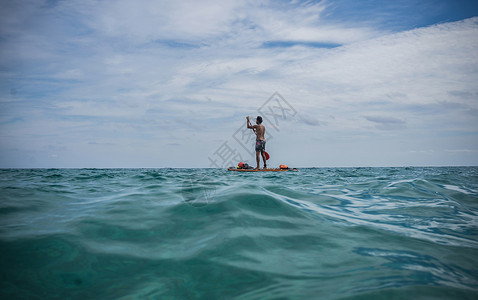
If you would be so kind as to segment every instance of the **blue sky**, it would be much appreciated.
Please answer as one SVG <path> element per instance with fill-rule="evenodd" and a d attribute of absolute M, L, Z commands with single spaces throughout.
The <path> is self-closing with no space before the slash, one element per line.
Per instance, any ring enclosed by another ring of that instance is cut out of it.
<path fill-rule="evenodd" d="M 269 115 L 265 122 L 269 137 L 266 147 L 271 156 L 269 165 L 274 166 L 284 163 L 293 166 L 423 166 L 478 165 L 478 1 L 349 1 L 222 1 L 219 6 L 216 1 L 45 1 L 11 0 L 0 3 L 0 167 L 210 167 L 213 160 L 220 168 L 240 159 L 253 164 L 252 142 L 239 138 L 247 115 L 253 117 L 283 105 L 287 110 L 281 115 Z"/>

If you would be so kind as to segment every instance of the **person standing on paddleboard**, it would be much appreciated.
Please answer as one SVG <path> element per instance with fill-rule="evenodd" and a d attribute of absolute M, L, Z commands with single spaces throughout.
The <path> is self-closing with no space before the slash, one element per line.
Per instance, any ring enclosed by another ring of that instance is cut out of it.
<path fill-rule="evenodd" d="M 266 141 L 264 135 L 265 137 L 265 128 L 263 124 L 262 126 L 262 117 L 260 116 L 259 115 L 256 119 L 256 125 L 252 125 L 250 121 L 249 116 L 246 117 L 247 121 L 247 128 L 252 129 L 256 135 L 256 142 L 255 146 L 256 154 L 256 159 L 257 165 L 256 169 L 259 169 L 260 161 L 260 156 L 261 154 L 264 164 L 264 169 L 268 168 L 267 167 L 266 163 L 265 146 Z"/>

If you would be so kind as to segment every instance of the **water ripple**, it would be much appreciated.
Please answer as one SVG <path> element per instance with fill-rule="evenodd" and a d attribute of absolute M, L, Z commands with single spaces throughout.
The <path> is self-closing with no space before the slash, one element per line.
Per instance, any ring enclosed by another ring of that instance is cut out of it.
<path fill-rule="evenodd" d="M 216 169 L 98 169 L 0 170 L 0 245 L 2 249 L 0 295 L 4 298 L 87 298 L 110 299 L 142 298 L 213 299 L 227 298 L 246 299 L 333 299 L 355 297 L 370 299 L 397 298 L 475 298 L 478 292 L 478 168 L 319 168 L 274 174 L 260 173 L 243 174 Z"/>

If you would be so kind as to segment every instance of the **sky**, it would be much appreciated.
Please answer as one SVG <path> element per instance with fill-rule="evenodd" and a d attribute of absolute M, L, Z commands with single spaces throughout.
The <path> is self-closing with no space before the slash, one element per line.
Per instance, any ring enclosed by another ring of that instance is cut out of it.
<path fill-rule="evenodd" d="M 1 0 L 0 5 L 0 168 L 112 168 L 227 167 L 241 161 L 254 165 L 254 137 L 245 129 L 247 116 L 263 115 L 267 139 L 266 150 L 271 156 L 268 165 L 273 167 L 283 164 L 296 167 L 478 166 L 478 2 L 461 0 L 419 0 L 381 1 L 375 0 L 273 1 L 263 0 L 185 1 Z"/>

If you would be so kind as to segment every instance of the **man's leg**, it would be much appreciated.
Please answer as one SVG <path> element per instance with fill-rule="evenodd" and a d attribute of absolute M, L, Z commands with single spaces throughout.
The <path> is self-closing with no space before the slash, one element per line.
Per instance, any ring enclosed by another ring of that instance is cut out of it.
<path fill-rule="evenodd" d="M 256 151 L 256 159 L 257 165 L 256 169 L 259 169 L 260 161 L 260 152 L 258 151 Z"/>
<path fill-rule="evenodd" d="M 263 151 L 262 150 L 261 154 L 264 164 L 264 169 L 268 168 L 267 167 L 266 162 L 265 152 Z"/>

